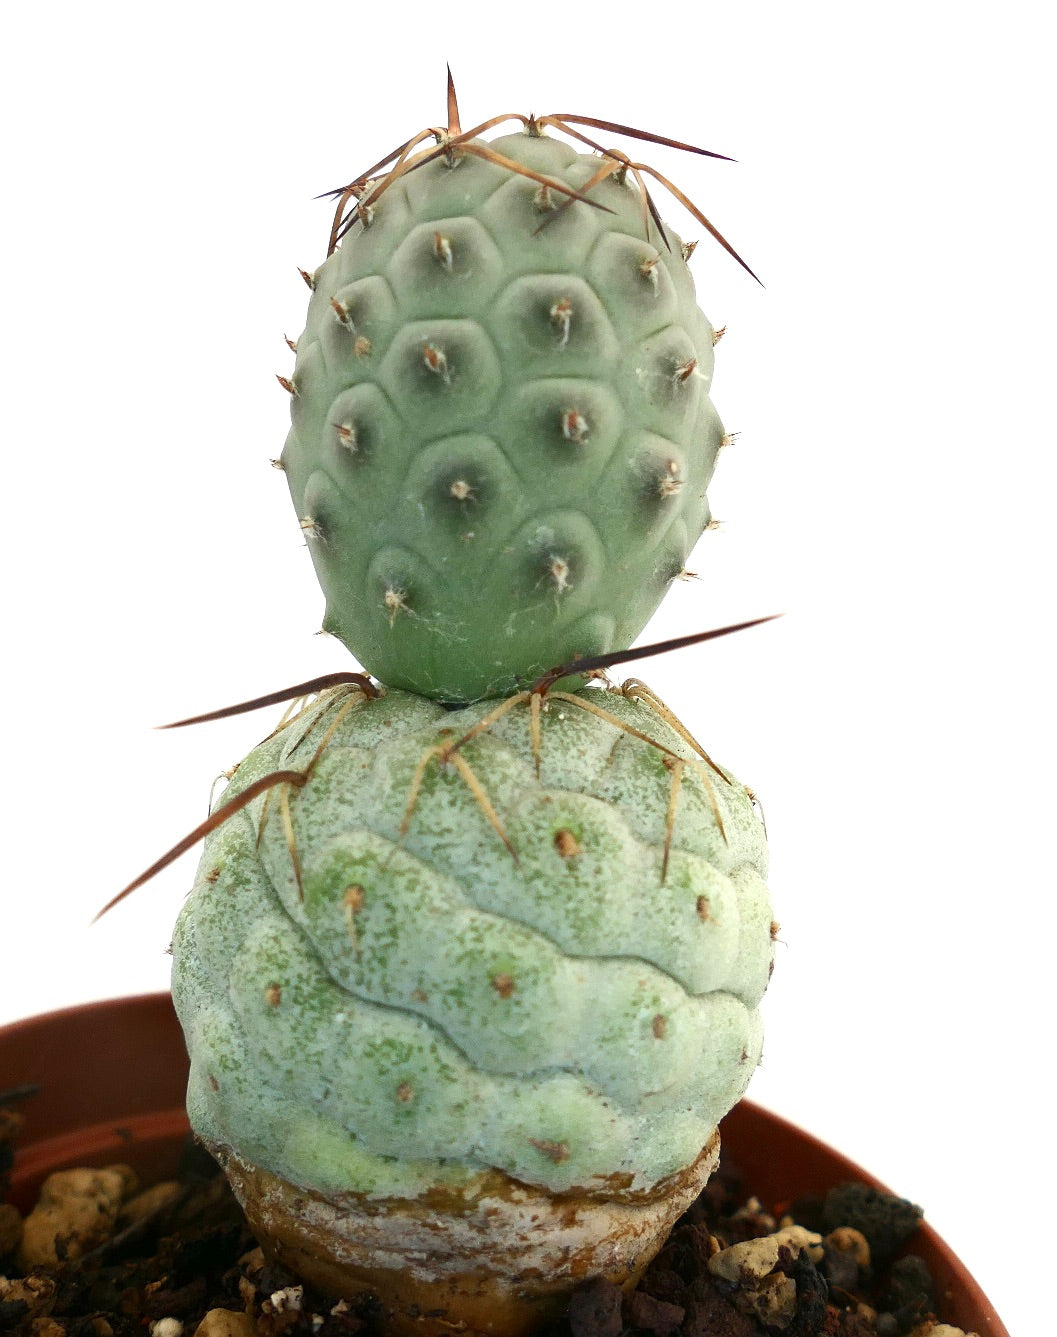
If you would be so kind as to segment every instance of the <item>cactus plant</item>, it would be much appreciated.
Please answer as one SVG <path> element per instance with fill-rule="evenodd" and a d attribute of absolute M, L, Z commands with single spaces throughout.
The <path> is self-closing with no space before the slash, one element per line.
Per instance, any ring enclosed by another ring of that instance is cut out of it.
<path fill-rule="evenodd" d="M 743 786 L 709 762 L 642 688 L 556 692 L 536 718 L 526 705 L 490 711 L 482 704 L 452 714 L 435 702 L 393 689 L 376 696 L 348 686 L 327 692 L 248 756 L 235 774 L 225 805 L 272 775 L 306 779 L 263 791 L 211 833 L 174 939 L 173 989 L 193 1060 L 188 1105 L 196 1132 L 224 1163 L 260 1234 L 304 1275 L 345 1294 L 361 1286 L 382 1294 L 398 1327 L 413 1307 L 443 1310 L 443 1322 L 481 1323 L 479 1276 L 488 1273 L 487 1304 L 508 1332 L 530 1325 L 562 1302 L 585 1259 L 562 1229 L 535 1243 L 506 1278 L 527 1200 L 559 1216 L 575 1203 L 581 1227 L 600 1221 L 592 1266 L 625 1281 L 662 1241 L 660 1233 L 697 1192 L 714 1161 L 715 1125 L 744 1089 L 761 1051 L 758 1005 L 771 969 L 772 937 L 762 825 Z M 434 1245 L 443 1236 L 441 1198 L 464 1229 L 477 1213 L 489 1233 L 497 1275 L 459 1239 L 434 1270 L 405 1256 L 427 1206 Z M 629 1219 L 639 1247 L 611 1258 L 614 1223 Z M 407 1247 L 387 1269 L 378 1262 L 396 1218 Z M 545 1259 L 542 1279 L 524 1276 Z"/>
<path fill-rule="evenodd" d="M 328 598 L 328 623 L 378 678 L 341 673 L 218 714 L 299 697 L 302 706 L 240 764 L 209 818 L 115 901 L 204 836 L 199 874 L 173 935 L 173 993 L 192 1057 L 188 1104 L 194 1130 L 222 1163 L 266 1249 L 320 1287 L 340 1296 L 366 1291 L 381 1299 L 390 1331 L 438 1337 L 452 1329 L 517 1337 L 560 1311 L 582 1278 L 634 1281 L 716 1165 L 719 1121 L 744 1090 L 761 1051 L 759 1007 L 773 961 L 764 831 L 749 791 L 709 758 L 678 719 L 640 682 L 583 686 L 584 678 L 642 653 L 627 649 L 709 517 L 705 489 L 724 434 L 708 398 L 714 332 L 695 304 L 683 246 L 661 222 L 638 165 L 613 150 L 591 161 L 542 134 L 548 123 L 581 138 L 582 117 L 523 118 L 523 133 L 486 144 L 462 129 L 449 76 L 449 118 L 435 149 L 414 153 L 419 136 L 340 194 L 330 257 L 319 272 L 293 379 L 294 424 L 281 459 Z M 653 647 L 725 635 L 746 623 Z"/>
<path fill-rule="evenodd" d="M 486 142 L 461 128 L 450 84 L 449 126 L 432 132 L 440 146 L 411 156 L 406 144 L 387 176 L 361 178 L 342 192 L 329 256 L 308 279 L 313 293 L 292 376 L 278 378 L 291 394 L 292 426 L 280 459 L 327 602 L 324 628 L 338 636 L 369 671 L 394 686 L 455 703 L 504 695 L 556 663 L 626 648 L 641 631 L 711 519 L 706 490 L 726 434 L 709 396 L 717 333 L 698 307 L 687 260 L 691 251 L 659 217 L 642 181 L 645 167 L 612 150 L 599 159 L 545 133 L 555 127 L 583 138 L 570 117 L 520 117 L 522 130 Z"/>

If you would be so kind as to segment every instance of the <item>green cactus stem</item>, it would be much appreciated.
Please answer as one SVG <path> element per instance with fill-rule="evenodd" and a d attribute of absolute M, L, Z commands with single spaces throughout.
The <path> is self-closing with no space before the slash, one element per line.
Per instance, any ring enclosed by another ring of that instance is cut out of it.
<path fill-rule="evenodd" d="M 348 187 L 340 245 L 308 279 L 313 293 L 292 376 L 279 378 L 291 396 L 292 426 L 280 460 L 327 604 L 324 623 L 370 672 L 389 684 L 453 703 L 509 694 L 556 663 L 627 647 L 645 625 L 711 519 L 706 490 L 726 434 L 709 396 L 717 333 L 697 305 L 685 248 L 647 198 L 641 168 L 613 150 L 599 159 L 543 133 L 542 123 L 524 118 L 527 128 L 489 142 L 436 130 L 442 148 L 397 162 L 389 176 Z"/>
<path fill-rule="evenodd" d="M 198 1135 L 299 1186 L 411 1199 L 439 1185 L 469 1185 L 493 1170 L 551 1193 L 645 1191 L 694 1162 L 721 1117 L 743 1092 L 760 1054 L 759 1003 L 771 970 L 772 942 L 763 829 L 746 788 L 710 764 L 648 694 L 589 688 L 577 694 L 552 693 L 535 723 L 527 703 L 491 713 L 483 703 L 456 712 L 396 689 L 370 699 L 354 687 L 326 692 L 241 763 L 223 803 L 275 773 L 306 778 L 265 790 L 211 833 L 174 938 L 173 990 L 191 1054 L 190 1113 Z"/>

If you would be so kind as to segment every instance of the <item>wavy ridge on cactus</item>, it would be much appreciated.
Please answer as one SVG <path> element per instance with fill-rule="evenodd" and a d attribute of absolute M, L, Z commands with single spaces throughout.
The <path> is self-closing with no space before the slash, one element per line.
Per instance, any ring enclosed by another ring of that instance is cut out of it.
<path fill-rule="evenodd" d="M 486 142 L 460 132 L 456 110 L 437 150 L 409 158 L 410 140 L 387 176 L 357 182 L 343 190 L 334 230 L 342 243 L 309 278 L 313 294 L 292 377 L 280 378 L 291 393 L 292 426 L 280 459 L 327 603 L 324 623 L 371 673 L 391 685 L 456 703 L 507 694 L 555 663 L 627 647 L 641 631 L 711 519 L 706 490 L 726 434 L 709 396 L 716 332 L 698 307 L 683 245 L 661 219 L 642 182 L 645 168 L 613 150 L 589 156 L 546 134 L 547 124 L 584 138 L 559 118 L 523 118 L 525 129 Z"/>
<path fill-rule="evenodd" d="M 495 1170 L 551 1191 L 642 1192 L 693 1162 L 721 1117 L 741 1094 L 760 1055 L 759 1003 L 769 976 L 772 946 L 763 831 L 746 789 L 727 776 L 710 786 L 694 768 L 695 750 L 647 701 L 593 688 L 580 693 L 609 717 L 557 698 L 541 713 L 537 750 L 526 705 L 505 712 L 462 749 L 508 839 L 514 859 L 464 771 L 421 759 L 489 714 L 483 704 L 452 715 L 433 702 L 395 690 L 371 699 L 346 689 L 327 693 L 243 761 L 232 782 L 236 791 L 277 770 L 311 767 L 311 777 L 280 805 L 262 795 L 209 835 L 196 884 L 174 935 L 174 994 L 193 1056 L 189 1108 L 199 1135 L 307 1188 L 407 1197 Z M 672 756 L 686 763 L 672 816 Z"/>

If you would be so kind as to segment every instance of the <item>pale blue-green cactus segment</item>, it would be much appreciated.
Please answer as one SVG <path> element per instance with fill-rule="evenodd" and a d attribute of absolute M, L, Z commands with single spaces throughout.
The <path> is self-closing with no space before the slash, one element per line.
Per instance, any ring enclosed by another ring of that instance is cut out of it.
<path fill-rule="evenodd" d="M 371 700 L 345 689 L 325 694 L 248 756 L 220 802 L 272 771 L 313 769 L 306 785 L 256 798 L 208 837 L 198 876 L 174 934 L 173 992 L 191 1052 L 190 1113 L 197 1133 L 304 1187 L 413 1198 L 435 1185 L 467 1183 L 491 1168 L 552 1191 L 648 1188 L 692 1163 L 718 1122 L 743 1092 L 761 1052 L 759 1004 L 770 974 L 773 950 L 763 828 L 744 785 L 708 766 L 649 703 L 593 687 L 570 699 L 552 698 L 542 714 L 538 756 L 533 750 L 528 705 L 515 705 L 446 761 L 436 750 L 454 742 L 489 712 L 483 703 L 457 711 L 395 689 Z"/>
<path fill-rule="evenodd" d="M 312 277 L 314 290 L 292 377 L 292 426 L 280 459 L 326 600 L 325 628 L 343 641 L 366 669 L 386 683 L 453 703 L 503 695 L 572 659 L 626 648 L 645 625 L 711 518 L 706 492 L 725 433 L 710 397 L 715 332 L 699 308 L 680 239 L 669 226 L 662 237 L 632 176 L 598 182 L 589 193 L 601 208 L 577 202 L 495 163 L 459 154 L 420 166 L 389 185 Z M 496 151 L 576 190 L 586 187 L 602 161 L 546 136 L 520 132 L 491 141 Z"/>

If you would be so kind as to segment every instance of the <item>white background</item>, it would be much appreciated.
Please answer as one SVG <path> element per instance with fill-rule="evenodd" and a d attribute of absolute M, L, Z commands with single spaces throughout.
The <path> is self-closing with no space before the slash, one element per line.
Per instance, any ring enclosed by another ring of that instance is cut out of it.
<path fill-rule="evenodd" d="M 444 61 L 453 63 L 466 125 L 500 110 L 585 112 L 656 129 L 734 156 L 737 165 L 638 149 L 680 182 L 765 279 L 761 290 L 705 238 L 692 263 L 703 308 L 729 331 L 720 348 L 713 397 L 737 441 L 722 458 L 710 495 L 724 528 L 706 536 L 692 563 L 702 580 L 677 586 L 644 639 L 780 610 L 782 622 L 678 656 L 632 667 L 674 705 L 714 753 L 760 791 L 768 817 L 782 946 L 766 1010 L 769 1043 L 751 1095 L 830 1141 L 917 1201 L 972 1268 L 1014 1332 L 1040 1331 L 1019 1292 L 1026 1238 L 1053 1188 L 1049 1154 L 1053 954 L 1052 505 L 1055 480 L 1051 71 L 1025 5 L 760 3 L 654 7 L 621 16 L 608 6 L 185 3 L 168 7 L 56 3 L 5 21 L 0 102 L 4 129 L 0 331 L 3 398 L 3 859 L 0 1022 L 82 1000 L 165 987 L 169 930 L 194 872 L 192 854 L 94 928 L 90 917 L 120 887 L 204 816 L 211 780 L 271 728 L 276 712 L 172 734 L 150 726 L 351 664 L 341 645 L 316 634 L 323 607 L 282 478 L 268 466 L 284 439 L 289 404 L 273 377 L 292 365 L 281 336 L 300 332 L 307 295 L 295 267 L 315 268 L 324 255 L 330 206 L 311 197 L 352 177 L 420 127 L 443 122 Z M 701 232 L 672 201 L 663 210 L 687 237 Z"/>

